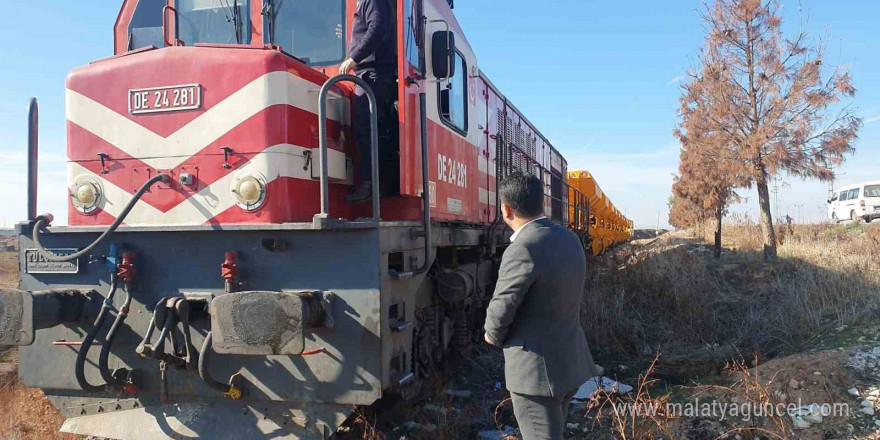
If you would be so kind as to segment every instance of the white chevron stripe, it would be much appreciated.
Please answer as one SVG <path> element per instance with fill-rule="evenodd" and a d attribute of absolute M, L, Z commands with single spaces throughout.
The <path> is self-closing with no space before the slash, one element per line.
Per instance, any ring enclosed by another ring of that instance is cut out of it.
<path fill-rule="evenodd" d="M 167 138 L 160 136 L 97 102 L 77 92 L 68 89 L 66 93 L 67 120 L 94 134 L 131 156 L 156 169 L 173 169 L 251 117 L 271 106 L 287 104 L 317 115 L 320 86 L 288 72 L 282 71 L 269 73 L 253 81 L 231 95 Z M 349 100 L 333 92 L 328 101 L 328 118 L 349 126 Z"/>
<path fill-rule="evenodd" d="M 487 174 L 492 177 L 496 177 L 496 167 L 494 162 L 490 164 L 484 156 L 480 155 L 478 157 L 478 171 L 482 173 Z"/>
<path fill-rule="evenodd" d="M 492 191 L 488 191 L 483 188 L 479 188 L 479 199 L 480 203 L 489 204 L 487 205 L 496 206 L 496 192 Z"/>
<path fill-rule="evenodd" d="M 269 148 L 254 157 L 237 171 L 230 173 L 179 204 L 167 212 L 163 212 L 145 202 L 137 203 L 126 219 L 125 224 L 131 226 L 162 225 L 201 225 L 236 205 L 236 199 L 231 190 L 231 186 L 236 176 L 249 172 L 264 177 L 267 183 L 271 182 L 281 177 L 289 177 L 312 181 L 310 170 L 303 170 L 304 153 L 310 149 L 287 144 L 281 144 Z M 99 208 L 116 218 L 131 198 L 131 194 L 95 173 L 74 162 L 68 162 L 68 174 L 71 186 L 74 180 L 83 176 L 87 176 L 100 182 L 104 193 Z"/>

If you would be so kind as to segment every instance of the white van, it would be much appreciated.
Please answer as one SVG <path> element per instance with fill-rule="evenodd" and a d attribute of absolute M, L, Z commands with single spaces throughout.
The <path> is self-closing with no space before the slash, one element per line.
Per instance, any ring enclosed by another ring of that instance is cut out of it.
<path fill-rule="evenodd" d="M 830 220 L 837 223 L 843 220 L 851 220 L 855 222 L 862 220 L 869 222 L 880 217 L 880 181 L 873 181 L 845 187 L 834 192 L 828 202 L 828 215 Z"/>

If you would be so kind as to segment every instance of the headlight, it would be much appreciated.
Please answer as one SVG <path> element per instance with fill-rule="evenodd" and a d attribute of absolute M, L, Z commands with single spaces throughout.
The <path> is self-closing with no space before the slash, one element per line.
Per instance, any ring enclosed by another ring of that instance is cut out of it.
<path fill-rule="evenodd" d="M 258 209 L 265 202 L 266 194 L 266 186 L 263 180 L 250 174 L 239 179 L 233 184 L 232 191 L 235 195 L 239 206 L 248 211 L 252 211 Z"/>
<path fill-rule="evenodd" d="M 101 188 L 97 181 L 86 178 L 77 179 L 70 189 L 71 200 L 74 206 L 80 211 L 87 214 L 93 212 L 98 206 L 101 200 L 102 194 Z"/>

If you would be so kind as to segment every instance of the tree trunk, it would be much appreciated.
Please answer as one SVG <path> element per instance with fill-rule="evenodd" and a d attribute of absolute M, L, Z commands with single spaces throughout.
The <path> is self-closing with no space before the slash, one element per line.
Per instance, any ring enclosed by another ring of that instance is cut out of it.
<path fill-rule="evenodd" d="M 777 257 L 777 244 L 771 209 L 770 194 L 768 186 L 766 171 L 760 170 L 760 176 L 756 179 L 756 183 L 759 199 L 760 212 L 762 230 L 764 241 L 764 257 L 765 261 L 774 261 Z"/>
<path fill-rule="evenodd" d="M 720 259 L 722 251 L 722 226 L 724 207 L 722 206 L 717 208 L 716 213 L 716 225 L 715 238 L 714 255 L 715 259 Z"/>

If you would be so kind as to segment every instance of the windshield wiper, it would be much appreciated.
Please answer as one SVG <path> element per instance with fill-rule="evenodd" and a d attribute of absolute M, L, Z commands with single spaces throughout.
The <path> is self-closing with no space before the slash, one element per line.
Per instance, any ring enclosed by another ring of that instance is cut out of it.
<path fill-rule="evenodd" d="M 268 40 L 269 44 L 275 44 L 275 20 L 277 15 L 277 11 L 281 6 L 284 0 L 281 0 L 276 4 L 274 0 L 264 0 L 261 12 L 262 15 L 267 18 L 268 30 Z"/>
<path fill-rule="evenodd" d="M 224 0 L 222 0 L 221 3 L 226 5 L 226 8 L 231 9 L 232 14 L 231 18 L 227 13 L 226 16 L 226 21 L 233 24 L 235 39 L 236 37 L 236 44 L 242 44 L 242 37 L 241 14 L 238 7 L 238 0 L 234 0 L 231 7 L 228 2 Z"/>
<path fill-rule="evenodd" d="M 242 24 L 241 13 L 238 6 L 238 0 L 234 0 L 233 5 L 233 18 L 235 29 L 236 40 L 238 44 L 242 44 L 243 40 L 242 31 Z"/>

